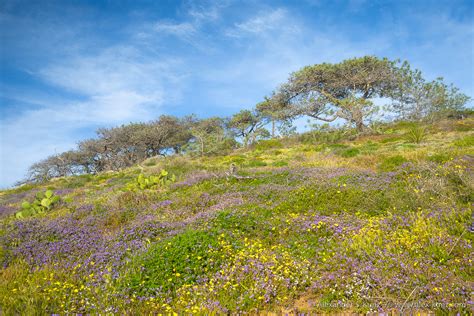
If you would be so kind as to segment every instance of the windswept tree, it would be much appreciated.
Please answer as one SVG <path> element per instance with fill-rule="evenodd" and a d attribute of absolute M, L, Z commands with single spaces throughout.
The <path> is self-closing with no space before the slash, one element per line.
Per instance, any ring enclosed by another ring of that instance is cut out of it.
<path fill-rule="evenodd" d="M 148 157 L 159 155 L 166 155 L 172 153 L 180 153 L 182 148 L 192 137 L 190 130 L 190 126 L 192 125 L 192 121 L 189 116 L 182 119 L 168 115 L 162 115 L 156 120 L 148 124 L 141 132 L 140 137 L 146 146 L 147 156 Z"/>
<path fill-rule="evenodd" d="M 138 136 L 138 133 L 146 126 L 142 123 L 135 123 L 107 129 L 106 128 L 102 128 L 97 131 L 99 138 L 103 141 L 105 152 L 104 150 L 106 168 L 110 170 L 118 170 L 132 165 L 144 159 L 145 157 L 143 145 Z"/>
<path fill-rule="evenodd" d="M 282 108 L 286 107 L 288 113 L 292 113 L 296 116 L 304 115 L 330 123 L 340 117 L 355 126 L 360 132 L 366 128 L 366 119 L 377 110 L 372 99 L 388 96 L 396 85 L 395 62 L 371 56 L 350 59 L 337 64 L 326 63 L 307 66 L 296 72 L 292 73 L 287 83 L 283 84 L 272 97 L 273 101 Z"/>
<path fill-rule="evenodd" d="M 88 139 L 83 141 L 79 142 L 78 147 L 78 151 L 81 157 L 81 162 L 85 169 L 87 173 L 97 173 L 103 171 L 107 169 L 107 161 L 109 157 L 107 155 L 107 146 L 103 139 Z"/>
<path fill-rule="evenodd" d="M 268 131 L 264 127 L 267 122 L 266 122 L 263 117 L 252 111 L 248 110 L 242 110 L 235 114 L 228 120 L 227 125 L 230 130 L 238 137 L 241 138 L 244 145 L 246 147 L 251 143 L 255 141 L 259 138 L 267 138 L 269 135 Z"/>
<path fill-rule="evenodd" d="M 79 152 L 71 150 L 62 153 L 50 156 L 34 164 L 29 168 L 27 177 L 29 182 L 41 182 L 53 178 L 61 177 L 84 173 L 85 171 L 79 160 Z"/>
<path fill-rule="evenodd" d="M 54 175 L 54 167 L 51 163 L 51 157 L 49 157 L 45 159 L 35 163 L 29 167 L 27 174 L 27 177 L 26 182 L 42 182 L 50 179 L 55 176 Z"/>
<path fill-rule="evenodd" d="M 257 104 L 255 110 L 258 117 L 260 117 L 263 122 L 271 124 L 271 137 L 275 138 L 277 129 L 280 133 L 283 131 L 291 130 L 292 119 L 296 116 L 292 109 L 281 102 L 275 102 L 275 99 L 271 98 L 265 97 L 265 100 Z"/>

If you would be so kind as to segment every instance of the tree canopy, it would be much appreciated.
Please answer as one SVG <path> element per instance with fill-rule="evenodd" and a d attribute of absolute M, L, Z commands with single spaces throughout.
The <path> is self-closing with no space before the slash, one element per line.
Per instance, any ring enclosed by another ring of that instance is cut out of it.
<path fill-rule="evenodd" d="M 372 99 L 388 96 L 396 85 L 397 81 L 395 62 L 371 56 L 351 59 L 335 64 L 323 63 L 305 67 L 298 71 L 292 73 L 287 83 L 283 84 L 274 94 L 272 98 L 275 107 L 279 108 L 281 112 L 289 113 L 294 116 L 305 115 L 322 121 L 331 122 L 338 118 L 342 118 L 354 125 L 361 131 L 365 128 L 365 119 L 376 110 Z"/>

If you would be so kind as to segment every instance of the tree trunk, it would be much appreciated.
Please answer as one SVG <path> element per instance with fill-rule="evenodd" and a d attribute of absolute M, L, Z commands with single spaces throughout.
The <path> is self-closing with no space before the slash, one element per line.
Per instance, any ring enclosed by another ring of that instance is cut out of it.
<path fill-rule="evenodd" d="M 245 149 L 247 146 L 248 148 L 249 140 L 250 135 L 245 135 L 243 138 L 244 145 Z"/>
<path fill-rule="evenodd" d="M 204 143 L 203 138 L 200 138 L 201 146 L 201 156 L 204 156 Z"/>
<path fill-rule="evenodd" d="M 362 132 L 366 130 L 366 128 L 365 124 L 361 121 L 356 121 L 356 127 L 358 132 Z"/>
<path fill-rule="evenodd" d="M 355 125 L 358 132 L 362 132 L 366 130 L 366 127 L 364 123 L 363 124 L 363 119 L 364 117 L 362 109 L 356 106 L 355 106 L 350 110 L 350 114 L 351 120 Z"/>
<path fill-rule="evenodd" d="M 272 119 L 272 139 L 275 138 L 275 119 Z"/>

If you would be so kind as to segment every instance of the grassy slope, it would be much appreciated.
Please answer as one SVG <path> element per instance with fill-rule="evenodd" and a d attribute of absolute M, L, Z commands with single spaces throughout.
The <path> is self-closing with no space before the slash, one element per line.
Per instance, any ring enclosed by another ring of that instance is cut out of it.
<path fill-rule="evenodd" d="M 419 144 L 409 143 L 404 135 L 411 125 L 407 123 L 385 126 L 379 135 L 334 143 L 287 140 L 261 142 L 250 150 L 240 150 L 226 157 L 150 159 L 143 164 L 145 174 L 154 174 L 165 168 L 178 177 L 177 183 L 158 190 L 129 190 L 127 184 L 132 183 L 140 172 L 138 167 L 115 173 L 58 179 L 41 185 L 25 186 L 0 193 L 1 247 L 0 259 L 5 263 L 0 275 L 0 301 L 4 314 L 84 312 L 178 312 L 333 311 L 338 310 L 361 311 L 409 308 L 416 302 L 418 310 L 469 311 L 470 285 L 472 278 L 472 235 L 469 231 L 472 221 L 472 172 L 474 148 L 474 118 L 461 121 L 444 121 L 428 127 L 427 137 Z M 36 193 L 50 188 L 62 197 L 62 203 L 49 212 L 19 220 L 14 215 L 23 200 L 31 201 Z M 232 162 L 238 166 L 240 179 L 224 175 Z"/>

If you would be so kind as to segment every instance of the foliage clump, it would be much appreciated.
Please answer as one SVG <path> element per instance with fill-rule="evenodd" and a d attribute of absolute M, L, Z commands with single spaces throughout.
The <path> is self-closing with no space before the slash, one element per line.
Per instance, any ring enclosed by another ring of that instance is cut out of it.
<path fill-rule="evenodd" d="M 54 194 L 53 190 L 48 190 L 44 192 L 39 192 L 37 193 L 33 202 L 24 201 L 21 205 L 21 210 L 15 214 L 16 218 L 22 218 L 35 215 L 44 213 L 51 210 L 56 203 L 60 200 L 60 197 Z"/>
<path fill-rule="evenodd" d="M 176 176 L 163 169 L 162 169 L 158 175 L 151 175 L 147 177 L 142 173 L 140 173 L 133 183 L 128 187 L 132 190 L 137 189 L 139 190 L 156 189 L 163 187 L 171 183 L 176 181 Z"/>
<path fill-rule="evenodd" d="M 411 127 L 405 137 L 409 142 L 418 144 L 422 142 L 426 139 L 427 133 L 426 128 L 421 126 L 415 126 Z"/>
<path fill-rule="evenodd" d="M 223 260 L 220 253 L 221 246 L 219 243 L 217 234 L 209 232 L 189 230 L 169 240 L 158 243 L 149 249 L 149 251 L 137 262 L 142 268 L 138 271 L 130 275 L 129 287 L 141 293 L 165 293 L 171 290 L 177 290 L 184 284 L 195 283 L 202 276 L 206 274 L 217 270 Z"/>

